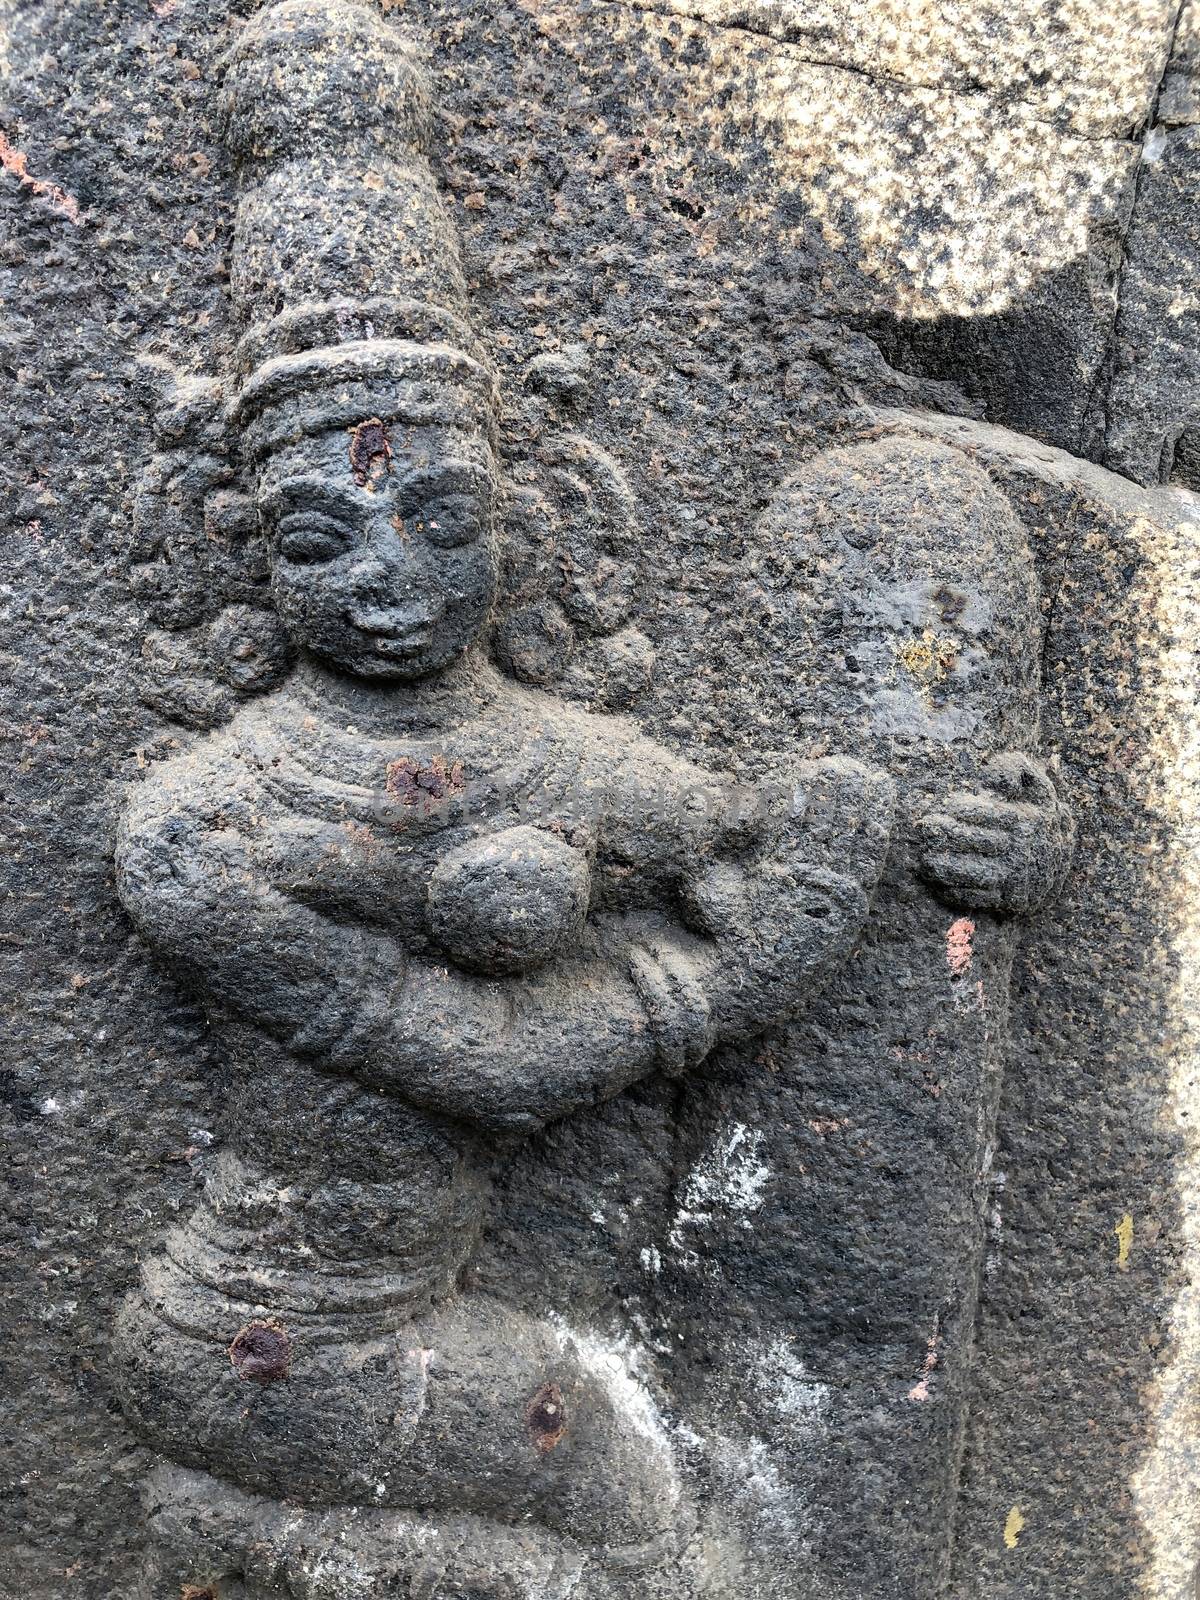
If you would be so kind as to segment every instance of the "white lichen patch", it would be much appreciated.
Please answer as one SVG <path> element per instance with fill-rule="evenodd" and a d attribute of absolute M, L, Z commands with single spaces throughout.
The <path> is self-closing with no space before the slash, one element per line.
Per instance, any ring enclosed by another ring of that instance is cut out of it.
<path fill-rule="evenodd" d="M 720 1490 L 721 1518 L 748 1548 L 762 1554 L 774 1550 L 786 1551 L 791 1561 L 802 1556 L 806 1548 L 807 1509 L 801 1493 L 787 1477 L 766 1441 L 756 1435 L 737 1441 L 718 1434 L 708 1441 L 710 1466 Z"/>
<path fill-rule="evenodd" d="M 763 1133 L 738 1123 L 717 1139 L 688 1175 L 668 1237 L 669 1248 L 691 1265 L 698 1262 L 689 1242 L 689 1232 L 724 1221 L 749 1229 L 751 1216 L 761 1208 L 772 1170 L 761 1159 Z"/>
<path fill-rule="evenodd" d="M 1006 1172 L 1002 1170 L 989 1171 L 987 1176 L 990 1192 L 990 1200 L 987 1216 L 987 1252 L 985 1256 L 985 1272 L 990 1275 L 997 1269 L 1000 1263 L 1004 1226 L 1003 1204 L 1008 1181 Z"/>
<path fill-rule="evenodd" d="M 831 1401 L 830 1386 L 814 1378 L 788 1341 L 779 1339 L 757 1350 L 753 1362 L 754 1384 L 788 1427 L 789 1438 L 795 1440 L 796 1430 L 814 1434 L 824 1428 Z"/>
<path fill-rule="evenodd" d="M 1160 162 L 1167 145 L 1167 135 L 1165 129 L 1154 127 L 1148 131 L 1143 143 L 1142 152 L 1143 163 L 1154 164 Z"/>
<path fill-rule="evenodd" d="M 305 1585 L 303 1592 L 311 1600 L 370 1600 L 378 1591 L 372 1574 L 361 1566 L 352 1551 L 332 1545 L 302 1558 L 296 1565 L 296 1575 L 301 1577 Z"/>
<path fill-rule="evenodd" d="M 551 1320 L 563 1344 L 573 1348 L 584 1369 L 602 1384 L 622 1421 L 626 1432 L 633 1432 L 662 1457 L 664 1471 L 674 1475 L 670 1430 L 641 1374 L 643 1354 L 627 1333 L 617 1336 L 571 1326 L 560 1317 L 554 1315 Z"/>

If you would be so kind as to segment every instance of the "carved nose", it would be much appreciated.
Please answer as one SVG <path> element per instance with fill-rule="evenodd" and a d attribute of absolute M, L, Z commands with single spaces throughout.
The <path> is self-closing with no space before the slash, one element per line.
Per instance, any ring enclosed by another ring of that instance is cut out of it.
<path fill-rule="evenodd" d="M 422 580 L 423 575 L 409 560 L 393 558 L 393 551 L 376 549 L 364 553 L 349 575 L 349 599 L 346 609 L 350 622 L 363 630 L 385 637 L 399 637 L 431 626 L 445 610 L 445 601 Z"/>
<path fill-rule="evenodd" d="M 349 576 L 350 586 L 356 598 L 366 602 L 382 602 L 390 595 L 394 595 L 404 582 L 401 569 L 392 563 L 383 561 L 375 554 L 355 564 Z"/>

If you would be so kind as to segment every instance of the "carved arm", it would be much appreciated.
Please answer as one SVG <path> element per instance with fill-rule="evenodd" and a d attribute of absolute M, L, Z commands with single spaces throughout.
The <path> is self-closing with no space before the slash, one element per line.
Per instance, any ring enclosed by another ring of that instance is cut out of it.
<path fill-rule="evenodd" d="M 390 1089 L 445 1114 L 496 1127 L 527 1127 L 614 1092 L 654 1068 L 665 1033 L 651 1028 L 638 983 L 653 989 L 662 963 L 636 948 L 633 936 L 592 930 L 587 953 L 522 981 L 494 980 L 409 958 L 400 942 L 375 929 L 332 919 L 292 898 L 273 882 L 254 855 L 251 799 L 235 794 L 207 795 L 204 781 L 176 784 L 168 771 L 145 784 L 123 819 L 116 852 L 119 892 L 126 909 L 148 943 L 217 1006 L 266 1030 L 294 1052 Z M 705 1007 L 697 995 L 695 1010 L 707 1048 Z"/>
<path fill-rule="evenodd" d="M 650 1027 L 634 970 L 651 989 L 662 962 L 636 949 L 631 939 L 593 937 L 589 954 L 521 981 L 493 980 L 407 958 L 399 942 L 377 931 L 335 921 L 291 899 L 264 876 L 244 835 L 157 791 L 143 793 L 124 820 L 117 847 L 118 886 L 123 903 L 146 941 L 212 1002 L 282 1040 L 288 1048 L 447 1115 L 495 1128 L 525 1128 L 612 1094 L 655 1067 L 663 1034 Z M 696 1021 L 707 1048 L 706 1009 L 696 996 Z"/>
<path fill-rule="evenodd" d="M 401 942 L 373 929 L 335 921 L 289 897 L 265 876 L 238 821 L 161 783 L 148 784 L 126 817 L 116 853 L 121 897 L 146 940 L 222 1008 L 251 1020 L 293 1049 L 443 1114 L 499 1129 L 524 1129 L 609 1097 L 653 1070 L 681 1071 L 699 1061 L 718 1039 L 740 1040 L 792 1015 L 820 973 L 842 958 L 862 924 L 887 845 L 892 786 L 851 763 L 823 763 L 811 770 L 805 815 L 776 821 L 752 862 L 716 862 L 700 870 L 689 888 L 696 933 L 653 913 L 602 915 L 588 925 L 580 952 L 518 979 L 494 979 L 407 957 Z"/>
<path fill-rule="evenodd" d="M 370 1063 L 368 1073 L 428 1107 L 492 1126 L 526 1127 L 609 1097 L 651 1070 L 679 1072 L 697 1063 L 718 1040 L 738 1040 L 762 1031 L 793 1015 L 822 974 L 843 958 L 862 925 L 890 836 L 894 794 L 889 780 L 849 761 L 808 765 L 796 773 L 808 796 L 803 814 L 774 817 L 753 861 L 715 861 L 699 869 L 686 889 L 695 931 L 649 913 L 594 918 L 582 953 L 503 987 L 450 969 L 410 965 L 396 1002 L 388 1054 Z"/>
<path fill-rule="evenodd" d="M 288 898 L 264 877 L 253 856 L 239 811 L 246 809 L 246 797 L 231 793 L 206 803 L 203 783 L 187 789 L 173 784 L 169 775 L 157 775 L 141 789 L 122 821 L 116 852 L 118 890 L 128 913 L 148 943 L 211 1001 L 281 1039 L 295 1054 L 319 1057 L 334 1068 L 352 1068 L 361 1059 L 368 1040 L 383 1024 L 387 998 L 404 968 L 404 952 L 396 940 L 333 921 Z"/>

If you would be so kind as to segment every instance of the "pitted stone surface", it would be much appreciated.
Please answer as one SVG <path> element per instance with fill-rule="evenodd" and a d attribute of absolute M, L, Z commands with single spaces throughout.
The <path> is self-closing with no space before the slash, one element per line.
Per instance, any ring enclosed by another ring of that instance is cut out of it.
<path fill-rule="evenodd" d="M 12 15 L 1 149 L 8 394 L 3 721 L 11 811 L 0 882 L 9 1195 L 3 1598 L 462 1599 L 1058 1600 L 1064 1593 L 1185 1600 L 1200 1562 L 1192 1432 L 1194 691 L 1190 471 L 1186 225 L 1153 163 L 1158 135 L 1187 144 L 1190 18 L 1162 5 L 1044 10 L 596 5 L 71 4 Z M 994 425 L 1003 421 L 1097 457 L 1129 428 L 1123 478 Z"/>

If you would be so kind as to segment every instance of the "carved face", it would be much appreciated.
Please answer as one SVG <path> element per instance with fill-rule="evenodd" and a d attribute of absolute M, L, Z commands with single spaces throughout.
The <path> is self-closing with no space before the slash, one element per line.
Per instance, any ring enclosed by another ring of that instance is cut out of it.
<path fill-rule="evenodd" d="M 258 506 L 271 551 L 272 588 L 279 615 L 294 642 L 347 674 L 379 680 L 415 679 L 438 671 L 461 653 L 480 632 L 492 604 L 496 581 L 493 517 L 495 469 L 489 445 L 481 434 L 447 427 L 414 428 L 367 419 L 354 430 L 334 429 L 277 450 L 260 472 Z"/>

